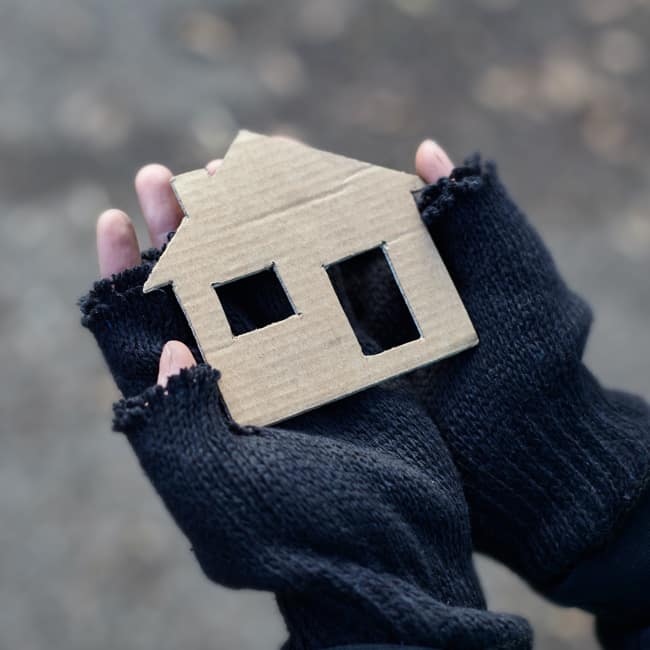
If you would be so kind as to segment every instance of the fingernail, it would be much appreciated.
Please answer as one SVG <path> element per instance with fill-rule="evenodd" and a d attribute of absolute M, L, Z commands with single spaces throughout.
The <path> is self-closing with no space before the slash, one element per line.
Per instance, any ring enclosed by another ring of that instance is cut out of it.
<path fill-rule="evenodd" d="M 169 368 L 173 367 L 173 358 L 174 360 L 173 346 L 171 342 L 167 342 L 164 347 L 165 361 L 169 370 Z"/>
<path fill-rule="evenodd" d="M 213 176 L 221 165 L 223 161 L 224 160 L 218 159 L 210 161 L 209 161 L 205 167 L 207 171 L 209 176 Z"/>
<path fill-rule="evenodd" d="M 164 388 L 167 386 L 168 380 L 173 367 L 173 360 L 174 356 L 173 351 L 173 347 L 169 342 L 164 345 L 161 354 L 161 358 L 159 368 L 159 372 L 158 383 Z"/>

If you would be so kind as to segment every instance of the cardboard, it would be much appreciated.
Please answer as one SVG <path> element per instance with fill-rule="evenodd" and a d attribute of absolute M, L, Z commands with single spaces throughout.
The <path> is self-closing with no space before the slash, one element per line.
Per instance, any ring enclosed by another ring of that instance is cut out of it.
<path fill-rule="evenodd" d="M 412 193 L 422 186 L 418 177 L 313 149 L 295 141 L 243 131 L 238 134 L 218 171 L 211 177 L 204 168 L 174 177 L 172 184 L 186 217 L 148 278 L 143 291 L 148 292 L 170 283 L 187 317 L 205 361 L 221 371 L 219 387 L 232 418 L 241 425 L 268 425 L 363 389 L 391 377 L 458 352 L 478 343 L 476 333 L 448 274 L 419 215 Z M 422 337 L 373 356 L 365 356 L 332 286 L 325 267 L 344 258 L 382 246 Z M 297 314 L 240 336 L 234 337 L 214 286 L 274 267 Z"/>

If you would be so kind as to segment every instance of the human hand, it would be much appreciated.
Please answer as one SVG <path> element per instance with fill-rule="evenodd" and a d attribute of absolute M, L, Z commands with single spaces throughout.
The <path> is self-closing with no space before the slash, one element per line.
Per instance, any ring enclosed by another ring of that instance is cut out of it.
<path fill-rule="evenodd" d="M 528 648 L 531 631 L 519 618 L 487 613 L 472 565 L 468 516 L 455 468 L 433 424 L 415 401 L 396 387 L 377 387 L 285 422 L 282 426 L 241 430 L 228 419 L 220 402 L 216 371 L 195 361 L 196 350 L 184 317 L 169 292 L 142 293 L 142 285 L 157 253 L 146 254 L 141 264 L 134 229 L 126 214 L 110 210 L 98 220 L 98 253 L 103 279 L 82 302 L 85 324 L 93 331 L 126 398 L 115 406 L 115 428 L 126 434 L 149 478 L 187 538 L 208 578 L 231 587 L 275 591 L 289 629 L 291 649 L 357 642 L 419 643 L 442 648 Z M 136 177 L 136 186 L 153 245 L 162 245 L 181 217 L 169 186 L 170 171 L 158 166 L 147 166 Z"/>
<path fill-rule="evenodd" d="M 183 215 L 170 186 L 171 171 L 161 165 L 148 165 L 139 171 L 135 179 L 135 186 L 152 247 L 141 255 L 135 230 L 129 216 L 120 210 L 110 209 L 101 214 L 97 222 L 97 250 L 101 278 L 80 302 L 83 324 L 93 332 L 122 394 L 129 397 L 138 394 L 157 382 L 160 361 L 163 383 L 165 376 L 193 363 L 199 352 L 185 317 L 170 289 L 153 292 L 143 301 L 142 287 L 159 256 L 170 232 L 175 231 Z M 213 172 L 219 161 L 214 161 L 207 167 Z M 163 346 L 171 341 L 169 348 L 161 357 Z"/>

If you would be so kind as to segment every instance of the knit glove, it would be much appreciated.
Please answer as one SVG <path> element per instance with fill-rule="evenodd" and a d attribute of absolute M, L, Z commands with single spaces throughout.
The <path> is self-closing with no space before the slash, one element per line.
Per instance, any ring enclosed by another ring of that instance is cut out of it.
<path fill-rule="evenodd" d="M 646 494 L 627 519 L 623 528 L 608 544 L 590 554 L 561 582 L 550 593 L 554 600 L 569 605 L 579 602 L 587 609 L 598 614 L 597 631 L 602 646 L 607 650 L 650 650 L 650 609 L 647 604 L 650 591 L 650 504 L 650 491 L 646 490 Z"/>
<path fill-rule="evenodd" d="M 225 414 L 217 386 L 218 372 L 202 364 L 170 378 L 166 388 L 154 385 L 162 342 L 174 337 L 193 345 L 184 317 L 169 292 L 142 293 L 142 286 L 155 258 L 149 255 L 142 266 L 98 283 L 82 302 L 83 322 L 94 334 L 118 384 L 128 397 L 115 405 L 115 429 L 125 433 L 150 480 L 191 545 L 203 570 L 211 580 L 229 587 L 274 591 L 290 634 L 285 648 L 317 648 L 354 643 L 389 643 L 422 645 L 438 648 L 529 648 L 530 630 L 522 619 L 488 613 L 472 566 L 468 513 L 455 467 L 438 433 L 420 405 L 397 387 L 377 387 L 295 418 L 277 427 L 239 429 Z"/>
<path fill-rule="evenodd" d="M 636 531 L 634 553 L 620 554 L 613 547 L 646 489 L 650 473 L 650 419 L 647 405 L 637 398 L 603 389 L 581 361 L 592 317 L 586 304 L 566 287 L 542 241 L 510 199 L 492 164 L 482 166 L 477 156 L 443 180 L 422 190 L 418 198 L 420 210 L 479 335 L 479 346 L 411 375 L 415 392 L 439 428 L 460 471 L 470 509 L 475 547 L 501 560 L 542 591 L 552 595 L 589 556 L 601 550 L 600 559 L 583 572 L 602 575 L 597 594 L 583 577 L 561 592 L 561 601 L 609 616 L 650 615 L 650 588 L 635 589 L 636 603 L 630 603 L 630 591 L 650 579 L 650 556 L 643 544 L 650 530 L 650 511 Z M 372 337 L 391 331 L 394 337 L 409 324 L 391 307 L 396 297 L 367 268 L 365 275 L 345 279 L 354 316 Z M 627 597 L 614 584 L 621 563 L 636 570 L 628 572 Z M 370 297 L 362 297 L 360 286 L 370 287 Z"/>

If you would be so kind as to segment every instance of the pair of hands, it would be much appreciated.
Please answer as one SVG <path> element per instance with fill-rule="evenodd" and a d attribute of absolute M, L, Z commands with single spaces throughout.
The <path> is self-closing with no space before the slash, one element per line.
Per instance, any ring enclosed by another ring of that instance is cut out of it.
<path fill-rule="evenodd" d="M 396 387 L 376 387 L 267 429 L 241 430 L 225 417 L 217 389 L 218 372 L 196 361 L 190 349 L 191 335 L 175 301 L 162 291 L 142 296 L 141 286 L 150 268 L 148 256 L 141 257 L 133 225 L 125 213 L 111 209 L 100 216 L 97 226 L 98 261 L 103 278 L 83 303 L 84 322 L 94 333 L 126 398 L 115 406 L 115 427 L 126 434 L 147 475 L 190 542 L 203 570 L 212 581 L 235 588 L 252 588 L 275 592 L 290 633 L 286 648 L 319 648 L 350 643 L 430 644 L 438 648 L 527 648 L 531 637 L 528 625 L 519 618 L 488 613 L 472 564 L 472 548 L 467 508 L 455 467 L 436 428 L 413 396 Z M 135 184 L 153 247 L 160 248 L 183 217 L 169 184 L 172 172 L 159 165 L 148 165 L 137 174 Z M 415 162 L 421 176 L 429 183 L 450 172 L 453 164 L 436 144 L 428 140 L 419 147 Z M 170 333 L 180 340 L 167 340 L 159 356 L 157 386 L 150 386 L 153 357 Z M 218 174 L 219 160 L 207 163 L 208 172 Z"/>
<path fill-rule="evenodd" d="M 471 647 L 528 647 L 529 633 L 521 620 L 487 614 L 471 564 L 472 547 L 495 556 L 548 596 L 596 612 L 610 630 L 611 624 L 642 628 L 650 609 L 650 559 L 645 554 L 650 508 L 638 508 L 650 473 L 650 410 L 641 400 L 603 389 L 580 361 L 591 321 L 588 307 L 566 288 L 541 240 L 509 198 L 492 167 L 473 162 L 454 171 L 446 154 L 430 140 L 417 149 L 416 170 L 429 185 L 420 195 L 420 209 L 482 341 L 477 348 L 409 376 L 407 391 L 386 384 L 248 436 L 232 431 L 220 410 L 214 370 L 197 364 L 188 346 L 193 344 L 182 313 L 163 292 L 141 296 L 150 261 L 141 259 L 133 227 L 126 214 L 111 209 L 98 220 L 98 254 L 103 277 L 84 307 L 86 323 L 94 333 L 123 392 L 130 398 L 116 407 L 116 426 L 127 434 L 147 474 L 191 542 L 207 575 L 221 584 L 275 591 L 295 642 L 291 647 L 318 647 L 333 643 L 386 641 Z M 153 246 L 160 247 L 183 216 L 168 183 L 172 172 L 156 164 L 138 172 L 136 187 Z M 388 331 L 400 331 L 401 322 L 390 322 L 384 286 L 375 286 L 376 295 L 355 316 L 371 338 L 377 323 L 391 323 Z M 355 295 L 354 277 L 346 279 L 348 295 Z M 207 171 L 218 174 L 219 161 L 210 162 Z M 146 389 L 154 380 L 158 364 L 158 387 Z"/>

